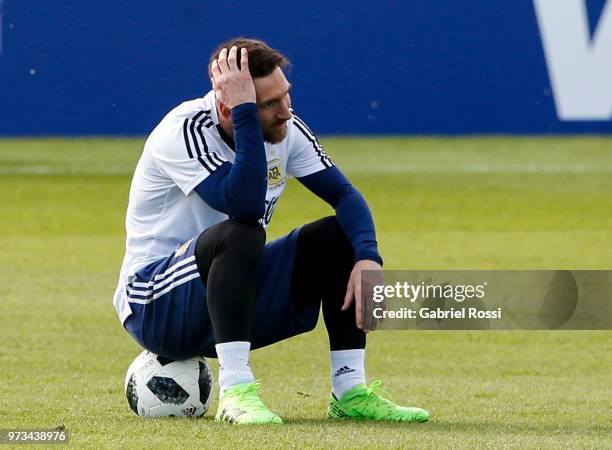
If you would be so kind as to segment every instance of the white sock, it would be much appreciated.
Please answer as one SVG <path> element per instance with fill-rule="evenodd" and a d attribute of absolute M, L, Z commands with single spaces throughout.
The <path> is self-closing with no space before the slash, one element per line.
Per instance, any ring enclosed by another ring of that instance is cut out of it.
<path fill-rule="evenodd" d="M 365 371 L 364 367 L 365 349 L 354 349 L 350 350 L 330 351 L 331 367 L 331 377 L 333 393 L 338 400 L 349 390 L 356 385 L 361 383 L 365 384 Z"/>
<path fill-rule="evenodd" d="M 215 344 L 219 365 L 219 382 L 220 394 L 229 387 L 237 384 L 255 381 L 248 363 L 249 359 L 250 342 L 240 341 Z"/>

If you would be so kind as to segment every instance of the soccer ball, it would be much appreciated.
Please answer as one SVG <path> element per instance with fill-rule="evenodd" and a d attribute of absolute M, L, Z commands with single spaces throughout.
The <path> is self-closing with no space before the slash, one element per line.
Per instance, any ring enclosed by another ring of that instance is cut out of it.
<path fill-rule="evenodd" d="M 125 392 L 130 408 L 139 416 L 191 417 L 204 415 L 208 409 L 213 397 L 213 375 L 209 366 L 204 358 L 192 358 L 187 360 L 175 361 L 159 356 L 147 351 L 144 351 L 137 356 L 128 369 L 125 381 Z"/>

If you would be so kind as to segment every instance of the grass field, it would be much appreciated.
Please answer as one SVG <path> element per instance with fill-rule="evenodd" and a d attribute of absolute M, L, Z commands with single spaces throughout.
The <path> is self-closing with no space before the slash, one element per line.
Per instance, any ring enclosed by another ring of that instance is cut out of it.
<path fill-rule="evenodd" d="M 329 390 L 327 342 L 322 324 L 313 332 L 252 353 L 253 373 L 264 380 L 263 399 L 288 422 L 283 427 L 239 428 L 213 423 L 210 411 L 203 419 L 142 419 L 133 415 L 123 395 L 124 374 L 139 348 L 119 324 L 111 303 L 124 245 L 124 217 L 131 174 L 141 150 L 143 139 L 0 140 L 0 369 L 0 428 L 64 426 L 70 433 L 71 445 L 96 448 L 322 447 L 437 448 L 453 447 L 612 448 L 612 332 L 375 332 L 369 337 L 367 367 L 370 378 L 381 377 L 397 402 L 422 406 L 431 411 L 434 420 L 422 425 L 372 424 L 326 421 L 325 408 Z M 327 151 L 368 199 L 375 217 L 381 249 L 387 268 L 503 268 L 612 269 L 612 138 L 509 138 L 454 139 L 323 139 Z M 300 224 L 330 213 L 328 207 L 292 181 L 277 209 L 268 236 L 274 238 Z"/>

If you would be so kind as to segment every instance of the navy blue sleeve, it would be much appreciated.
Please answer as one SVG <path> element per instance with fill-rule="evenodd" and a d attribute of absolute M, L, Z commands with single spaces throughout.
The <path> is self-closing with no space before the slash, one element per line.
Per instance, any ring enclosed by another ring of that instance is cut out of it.
<path fill-rule="evenodd" d="M 373 219 L 367 203 L 363 197 L 337 167 L 334 166 L 298 179 L 302 184 L 333 207 L 340 226 L 351 243 L 355 252 L 354 261 L 365 260 L 373 260 L 382 265 L 383 261 L 378 251 Z"/>
<path fill-rule="evenodd" d="M 250 221 L 258 221 L 265 213 L 265 199 L 267 188 L 267 161 L 263 137 L 257 114 L 257 108 L 255 103 L 246 103 L 234 107 L 231 111 L 236 153 L 234 163 L 225 162 L 196 187 L 195 190 L 205 202 L 213 208 L 234 218 Z"/>

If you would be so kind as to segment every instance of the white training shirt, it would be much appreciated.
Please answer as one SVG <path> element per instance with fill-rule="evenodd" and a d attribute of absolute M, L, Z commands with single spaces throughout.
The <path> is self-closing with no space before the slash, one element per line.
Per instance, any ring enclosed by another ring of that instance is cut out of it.
<path fill-rule="evenodd" d="M 227 215 L 209 207 L 193 189 L 225 161 L 233 162 L 235 154 L 219 132 L 215 93 L 211 91 L 202 98 L 184 102 L 166 115 L 147 139 L 132 180 L 126 217 L 126 250 L 113 303 L 122 324 L 132 312 L 126 294 L 126 285 L 132 281 L 136 272 L 150 263 L 170 255 L 181 245 L 215 224 L 227 219 Z M 278 144 L 265 144 L 268 167 L 268 183 L 265 214 L 260 220 L 263 226 L 268 225 L 289 177 L 303 177 L 332 166 L 331 162 L 308 127 L 296 116 L 287 122 L 287 137 Z"/>

